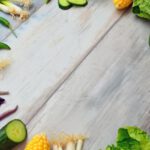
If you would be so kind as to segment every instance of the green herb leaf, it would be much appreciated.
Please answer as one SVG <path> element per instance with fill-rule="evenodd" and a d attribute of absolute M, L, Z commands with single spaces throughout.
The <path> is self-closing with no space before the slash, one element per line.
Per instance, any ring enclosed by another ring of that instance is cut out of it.
<path fill-rule="evenodd" d="M 134 139 L 130 137 L 127 129 L 121 128 L 118 130 L 117 145 L 117 147 L 121 148 L 119 149 L 128 150 L 141 150 L 140 146 L 140 142 L 135 139 Z"/>
<path fill-rule="evenodd" d="M 9 28 L 15 37 L 17 37 L 17 36 L 12 28 L 12 26 L 8 20 L 2 17 L 0 17 L 0 24 L 1 24 L 7 28 Z"/>
<path fill-rule="evenodd" d="M 7 44 L 0 42 L 0 49 L 10 50 L 11 49 Z"/>
<path fill-rule="evenodd" d="M 52 0 L 44 0 L 45 4 L 47 4 Z"/>
<path fill-rule="evenodd" d="M 121 149 L 113 145 L 110 146 L 109 144 L 106 149 L 107 150 L 121 150 Z"/>
<path fill-rule="evenodd" d="M 117 138 L 116 145 L 108 145 L 106 149 L 107 150 L 150 150 L 150 135 L 149 135 L 144 131 L 137 127 L 131 126 L 127 127 L 118 129 L 118 133 Z"/>
<path fill-rule="evenodd" d="M 133 3 L 133 8 L 132 9 L 133 13 L 134 13 L 140 17 L 143 18 L 150 20 L 150 0 L 134 0 Z"/>

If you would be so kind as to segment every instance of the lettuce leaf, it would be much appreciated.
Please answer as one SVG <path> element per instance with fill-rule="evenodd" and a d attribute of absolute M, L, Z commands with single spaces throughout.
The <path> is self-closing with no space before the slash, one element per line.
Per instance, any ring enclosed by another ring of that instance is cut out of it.
<path fill-rule="evenodd" d="M 132 9 L 133 13 L 134 13 L 140 17 L 150 20 L 150 0 L 135 0 L 133 1 L 133 5 Z"/>
<path fill-rule="evenodd" d="M 108 145 L 106 149 L 107 150 L 121 150 L 121 149 L 113 145 Z"/>
<path fill-rule="evenodd" d="M 135 139 L 140 142 L 141 148 L 143 150 L 150 150 L 150 135 L 149 135 L 144 131 L 137 127 L 127 127 L 128 132 L 131 138 Z"/>
<path fill-rule="evenodd" d="M 116 143 L 116 145 L 108 145 L 106 149 L 107 150 L 150 150 L 150 135 L 149 135 L 144 131 L 137 127 L 133 126 L 129 126 L 129 127 L 120 128 L 118 129 L 118 133 Z"/>
<path fill-rule="evenodd" d="M 117 147 L 121 148 L 119 149 L 128 150 L 141 150 L 141 147 L 140 142 L 135 139 L 134 139 L 130 137 L 127 129 L 121 128 L 118 130 L 117 145 Z"/>

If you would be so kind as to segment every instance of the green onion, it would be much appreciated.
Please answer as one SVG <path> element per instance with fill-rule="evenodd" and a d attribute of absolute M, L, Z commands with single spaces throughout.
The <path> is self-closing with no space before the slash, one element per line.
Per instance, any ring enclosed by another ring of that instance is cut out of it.
<path fill-rule="evenodd" d="M 1 24 L 6 27 L 10 29 L 14 36 L 17 37 L 17 36 L 14 31 L 12 27 L 12 26 L 9 21 L 2 17 L 0 17 L 0 24 Z"/>
<path fill-rule="evenodd" d="M 6 44 L 2 42 L 0 42 L 0 49 L 10 50 L 11 48 Z"/>
<path fill-rule="evenodd" d="M 12 15 L 13 16 L 19 16 L 20 19 L 23 20 L 27 19 L 29 15 L 28 11 L 26 11 L 22 9 L 18 6 L 7 0 L 0 0 L 0 10 L 6 13 L 8 13 Z"/>
<path fill-rule="evenodd" d="M 44 0 L 45 4 L 48 4 L 50 1 L 51 0 Z"/>
<path fill-rule="evenodd" d="M 22 6 L 29 8 L 32 4 L 32 0 L 11 0 L 9 1 L 14 2 L 20 5 L 24 5 Z"/>

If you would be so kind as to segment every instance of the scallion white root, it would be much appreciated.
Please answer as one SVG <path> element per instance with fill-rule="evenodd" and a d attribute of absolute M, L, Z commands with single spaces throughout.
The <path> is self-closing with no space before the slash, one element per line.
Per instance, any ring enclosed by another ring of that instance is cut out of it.
<path fill-rule="evenodd" d="M 22 5 L 27 8 L 29 8 L 32 4 L 32 0 L 11 0 L 9 1 L 14 2 L 20 5 Z"/>
<path fill-rule="evenodd" d="M 12 15 L 13 16 L 19 16 L 20 19 L 23 20 L 27 19 L 29 15 L 29 12 L 24 10 L 18 6 L 14 4 L 7 0 L 0 0 L 0 10 L 6 13 L 8 13 Z"/>
<path fill-rule="evenodd" d="M 60 133 L 62 134 L 58 134 L 60 135 L 56 137 L 58 138 L 53 138 L 51 141 L 52 149 L 55 150 L 82 150 L 83 148 L 84 142 L 86 138 L 84 137 L 86 136 L 78 135 L 68 135 L 64 133 Z"/>

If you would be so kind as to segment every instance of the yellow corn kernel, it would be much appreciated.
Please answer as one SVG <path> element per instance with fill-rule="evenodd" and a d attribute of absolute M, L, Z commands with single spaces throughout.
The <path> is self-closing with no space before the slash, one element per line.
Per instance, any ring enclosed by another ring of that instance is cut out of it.
<path fill-rule="evenodd" d="M 27 145 L 25 149 L 26 150 L 50 150 L 50 144 L 46 136 L 47 135 L 41 134 L 37 134 L 39 135 L 35 135 Z"/>
<path fill-rule="evenodd" d="M 115 7 L 120 10 L 123 9 L 124 9 L 130 6 L 133 2 L 133 0 L 113 0 Z"/>

